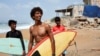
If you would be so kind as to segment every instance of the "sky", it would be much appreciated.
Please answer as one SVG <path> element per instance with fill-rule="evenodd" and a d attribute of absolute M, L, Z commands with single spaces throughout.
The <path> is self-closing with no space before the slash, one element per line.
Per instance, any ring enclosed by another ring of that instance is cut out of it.
<path fill-rule="evenodd" d="M 0 23 L 5 22 L 5 23 L 8 22 L 9 19 L 13 19 L 19 21 L 17 22 L 23 23 L 21 22 L 28 23 L 33 22 L 33 21 L 30 16 L 30 12 L 32 8 L 38 6 L 42 8 L 43 10 L 43 14 L 42 19 L 43 21 L 48 20 L 56 16 L 55 10 L 60 9 L 66 9 L 69 5 L 78 4 L 83 4 L 83 0 L 0 0 Z"/>

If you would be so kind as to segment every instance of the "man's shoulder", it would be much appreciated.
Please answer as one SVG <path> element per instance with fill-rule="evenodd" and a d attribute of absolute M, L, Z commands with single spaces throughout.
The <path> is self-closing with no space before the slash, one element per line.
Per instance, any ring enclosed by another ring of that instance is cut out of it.
<path fill-rule="evenodd" d="M 21 31 L 20 30 L 16 30 L 16 32 L 21 33 Z"/>
<path fill-rule="evenodd" d="M 16 31 L 21 32 L 20 30 L 16 30 Z"/>
<path fill-rule="evenodd" d="M 49 27 L 50 25 L 46 23 L 43 23 L 44 26 Z"/>
<path fill-rule="evenodd" d="M 30 30 L 34 28 L 34 25 L 32 25 L 31 27 L 30 25 Z"/>
<path fill-rule="evenodd" d="M 9 33 L 11 33 L 11 31 L 6 32 Z"/>
<path fill-rule="evenodd" d="M 61 27 L 66 27 L 63 25 L 61 25 Z"/>
<path fill-rule="evenodd" d="M 52 28 L 57 28 L 57 26 L 53 26 Z"/>

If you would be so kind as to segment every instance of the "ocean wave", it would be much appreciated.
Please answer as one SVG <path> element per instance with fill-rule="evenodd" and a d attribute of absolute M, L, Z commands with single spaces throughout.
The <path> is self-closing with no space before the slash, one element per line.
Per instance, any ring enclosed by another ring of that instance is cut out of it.
<path fill-rule="evenodd" d="M 9 31 L 10 31 L 10 27 L 6 24 L 2 24 L 1 26 L 0 24 L 0 33 L 5 33 Z M 29 29 L 29 27 L 33 24 L 17 24 L 16 30 L 17 29 L 18 30 L 25 29 Z"/>

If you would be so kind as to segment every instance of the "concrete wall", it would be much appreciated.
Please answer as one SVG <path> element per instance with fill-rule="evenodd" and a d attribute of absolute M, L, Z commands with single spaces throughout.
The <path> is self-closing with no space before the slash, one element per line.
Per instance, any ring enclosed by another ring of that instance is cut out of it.
<path fill-rule="evenodd" d="M 75 5 L 73 9 L 73 17 L 82 16 L 84 8 L 84 6 L 82 5 Z"/>

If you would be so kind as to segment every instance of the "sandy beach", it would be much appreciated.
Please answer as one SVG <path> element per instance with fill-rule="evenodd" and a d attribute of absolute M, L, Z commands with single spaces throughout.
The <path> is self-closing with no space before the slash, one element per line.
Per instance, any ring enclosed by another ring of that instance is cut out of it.
<path fill-rule="evenodd" d="M 100 30 L 94 29 L 77 29 L 75 30 L 77 33 L 77 35 L 75 39 L 76 43 L 76 45 L 73 45 L 68 48 L 68 55 L 66 56 L 100 56 Z"/>
<path fill-rule="evenodd" d="M 66 56 L 100 56 L 100 29 L 91 28 L 83 29 L 79 29 L 77 28 L 72 31 L 75 31 L 77 32 L 77 34 L 75 38 L 76 45 L 75 46 L 74 41 L 71 45 L 71 46 L 68 47 L 67 51 L 68 51 Z M 23 35 L 24 39 L 29 39 L 29 30 L 27 29 L 23 29 L 25 30 L 21 30 L 21 31 Z M 3 37 L 5 37 L 5 33 L 1 34 L 0 33 L 0 38 Z M 0 53 L 0 56 L 9 56 L 6 54 Z"/>

